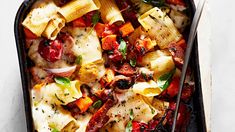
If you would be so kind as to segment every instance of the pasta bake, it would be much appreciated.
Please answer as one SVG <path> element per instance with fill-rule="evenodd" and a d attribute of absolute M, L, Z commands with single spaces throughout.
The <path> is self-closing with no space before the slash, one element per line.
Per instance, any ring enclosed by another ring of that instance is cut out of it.
<path fill-rule="evenodd" d="M 31 87 L 30 91 L 33 122 L 35 131 L 40 132 L 156 132 L 166 132 L 171 131 L 175 109 L 175 103 L 178 92 L 182 66 L 184 62 L 184 53 L 186 48 L 185 35 L 185 29 L 190 23 L 189 13 L 187 13 L 187 4 L 182 0 L 37 0 L 33 5 L 22 23 L 24 30 L 28 61 L 27 63 L 31 78 Z M 179 132 L 185 132 L 190 121 L 191 109 L 188 104 L 194 91 L 194 82 L 191 69 L 188 69 L 178 114 L 176 129 Z"/>

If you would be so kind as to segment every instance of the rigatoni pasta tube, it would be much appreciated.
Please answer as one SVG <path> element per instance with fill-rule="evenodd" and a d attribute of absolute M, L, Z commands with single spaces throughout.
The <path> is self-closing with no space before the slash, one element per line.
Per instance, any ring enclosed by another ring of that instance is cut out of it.
<path fill-rule="evenodd" d="M 100 7 L 101 6 L 99 0 L 72 0 L 71 2 L 67 3 L 67 4 L 60 8 L 59 12 L 66 20 L 66 22 L 70 22 L 80 17 L 89 12 L 94 10 L 98 10 Z"/>
<path fill-rule="evenodd" d="M 27 16 L 23 22 L 23 26 L 27 28 L 32 32 L 39 37 L 40 37 L 43 32 L 47 26 L 48 22 L 51 20 L 51 16 L 53 16 L 57 13 L 58 7 L 53 3 L 55 2 L 50 2 L 47 4 L 42 4 L 39 6 L 34 7 L 31 11 Z"/>
<path fill-rule="evenodd" d="M 58 14 L 56 15 L 55 16 L 55 17 L 50 20 L 47 26 L 42 35 L 43 36 L 49 39 L 54 40 L 57 36 L 57 35 L 60 31 L 65 25 L 65 21 L 63 17 L 62 17 Z"/>
<path fill-rule="evenodd" d="M 121 12 L 117 6 L 114 0 L 100 0 L 101 6 L 100 11 L 101 13 L 101 17 L 105 24 L 106 23 L 111 24 L 116 23 L 120 23 L 124 22 L 124 20 L 122 16 Z"/>
<path fill-rule="evenodd" d="M 151 80 L 148 82 L 138 82 L 133 85 L 133 92 L 136 93 L 140 94 L 147 97 L 152 97 L 158 95 L 162 92 L 162 89 L 158 87 L 157 83 L 155 81 Z"/>
<path fill-rule="evenodd" d="M 151 38 L 152 39 L 156 40 L 157 43 L 161 50 L 162 49 L 167 48 L 170 43 L 179 41 L 181 39 L 182 35 L 180 34 L 172 21 L 166 14 L 162 12 L 159 8 L 156 7 L 152 9 L 140 16 L 138 20 L 148 34 Z"/>

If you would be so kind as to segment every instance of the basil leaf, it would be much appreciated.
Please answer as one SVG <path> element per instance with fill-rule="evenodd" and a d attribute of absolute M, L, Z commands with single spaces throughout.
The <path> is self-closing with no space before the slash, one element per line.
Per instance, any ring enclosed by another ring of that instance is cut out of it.
<path fill-rule="evenodd" d="M 58 129 L 54 128 L 53 128 L 51 132 L 60 132 Z"/>
<path fill-rule="evenodd" d="M 75 61 L 75 63 L 80 65 L 82 61 L 82 55 L 81 55 L 77 56 L 77 57 Z"/>
<path fill-rule="evenodd" d="M 61 77 L 55 77 L 54 79 L 56 83 L 61 85 L 68 86 L 69 86 L 71 82 L 70 82 L 69 78 Z"/>
<path fill-rule="evenodd" d="M 118 49 L 121 53 L 124 59 L 126 59 L 126 55 L 127 47 L 126 42 L 122 39 L 121 38 L 120 44 L 118 48 Z"/>
<path fill-rule="evenodd" d="M 164 90 L 169 86 L 171 81 L 172 81 L 172 78 L 176 70 L 176 68 L 175 68 L 168 73 L 161 75 L 157 81 L 158 87 L 162 89 L 163 90 Z"/>
<path fill-rule="evenodd" d="M 132 120 L 128 122 L 126 126 L 125 132 L 132 132 Z"/>
<path fill-rule="evenodd" d="M 99 100 L 95 102 L 92 106 L 95 108 L 100 108 L 102 104 L 102 102 L 103 101 Z"/>
<path fill-rule="evenodd" d="M 93 14 L 92 19 L 92 24 L 95 25 L 99 22 L 100 18 L 100 13 L 99 12 L 95 12 L 97 13 Z"/>
<path fill-rule="evenodd" d="M 136 65 L 136 59 L 131 59 L 130 61 L 130 65 L 133 67 L 137 66 Z"/>

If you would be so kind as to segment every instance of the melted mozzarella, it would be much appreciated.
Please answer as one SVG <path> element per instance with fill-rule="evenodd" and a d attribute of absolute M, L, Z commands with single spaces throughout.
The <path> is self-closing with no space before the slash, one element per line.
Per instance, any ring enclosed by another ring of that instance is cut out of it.
<path fill-rule="evenodd" d="M 72 49 L 72 50 L 76 56 L 82 56 L 82 64 L 85 64 L 97 61 L 102 59 L 102 53 L 100 43 L 96 33 L 94 29 L 90 28 L 78 28 L 70 27 L 72 28 L 68 28 L 68 32 L 73 36 L 75 40 L 75 44 Z"/>
<path fill-rule="evenodd" d="M 110 118 L 109 122 L 106 125 L 101 131 L 103 131 L 107 130 L 111 132 L 121 131 L 125 131 L 125 127 L 127 123 L 130 119 L 129 120 L 130 115 L 130 111 L 132 108 L 134 115 L 134 120 L 137 121 L 147 123 L 155 116 L 158 112 L 155 108 L 151 106 L 149 102 L 143 98 L 143 96 L 133 93 L 132 90 L 129 90 L 128 92 L 122 95 L 118 95 L 119 103 L 114 106 L 109 110 L 107 114 Z"/>
<path fill-rule="evenodd" d="M 65 87 L 55 83 L 47 84 L 49 85 L 44 86 L 38 90 L 34 90 L 33 88 L 32 92 L 33 96 L 37 102 L 46 101 L 52 104 L 61 105 L 65 105 L 69 103 L 70 102 L 72 102 L 81 97 L 82 97 L 82 93 L 80 90 L 80 85 L 78 81 L 71 81 L 71 86 L 69 86 Z"/>
<path fill-rule="evenodd" d="M 58 107 L 44 102 L 41 102 L 36 105 L 33 105 L 32 109 L 32 113 L 34 122 L 34 126 L 37 131 L 40 132 L 51 132 L 52 129 L 55 128 L 59 130 L 63 129 L 68 123 L 75 120 L 70 114 L 70 113 L 65 111 Z M 35 103 L 34 100 L 33 103 Z"/>
<path fill-rule="evenodd" d="M 92 116 L 91 114 L 87 113 L 85 115 L 81 115 L 78 117 L 77 118 L 77 124 L 79 124 L 79 126 L 80 126 L 78 130 L 75 131 L 78 132 L 85 132 L 86 130 L 87 125 L 90 120 Z"/>

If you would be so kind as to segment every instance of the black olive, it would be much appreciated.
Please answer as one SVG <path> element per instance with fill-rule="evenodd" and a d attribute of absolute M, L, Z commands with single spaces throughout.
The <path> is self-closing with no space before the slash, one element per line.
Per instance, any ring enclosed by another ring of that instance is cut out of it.
<path fill-rule="evenodd" d="M 116 86 L 120 89 L 128 89 L 130 87 L 130 83 L 129 80 L 121 79 L 122 80 L 118 80 L 116 83 Z"/>

